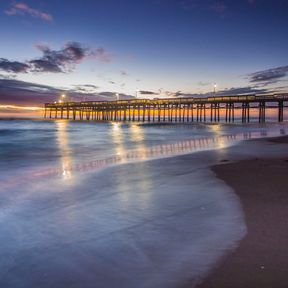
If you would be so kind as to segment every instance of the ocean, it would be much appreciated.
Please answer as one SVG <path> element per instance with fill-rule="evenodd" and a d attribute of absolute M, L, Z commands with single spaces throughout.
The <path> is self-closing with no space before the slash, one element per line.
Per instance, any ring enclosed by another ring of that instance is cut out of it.
<path fill-rule="evenodd" d="M 196 285 L 210 271 L 225 252 L 235 248 L 246 233 L 245 221 L 240 201 L 231 188 L 214 176 L 209 167 L 215 164 L 227 161 L 224 148 L 239 144 L 244 140 L 284 135 L 288 133 L 288 123 L 278 124 L 173 124 L 159 124 L 155 125 L 137 124 L 103 123 L 58 120 L 54 121 L 32 120 L 3 120 L 0 125 L 0 287 L 12 288 L 51 287 L 94 287 L 180 287 L 188 282 Z"/>

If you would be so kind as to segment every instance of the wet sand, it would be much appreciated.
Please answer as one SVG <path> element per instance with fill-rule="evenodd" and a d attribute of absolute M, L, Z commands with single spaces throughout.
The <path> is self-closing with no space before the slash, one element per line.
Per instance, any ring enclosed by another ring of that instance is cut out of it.
<path fill-rule="evenodd" d="M 288 288 L 288 158 L 277 159 L 256 158 L 249 160 L 244 160 L 239 162 L 217 165 L 212 168 L 216 175 L 232 187 L 241 200 L 245 216 L 248 233 L 240 243 L 240 245 L 233 253 L 228 253 L 209 275 L 197 288 L 244 288 L 256 287 L 267 288 Z M 287 143 L 287 149 L 283 151 L 286 155 L 288 150 L 288 137 L 283 137 L 268 140 L 270 144 L 282 144 L 281 149 L 283 149 L 283 144 Z"/>

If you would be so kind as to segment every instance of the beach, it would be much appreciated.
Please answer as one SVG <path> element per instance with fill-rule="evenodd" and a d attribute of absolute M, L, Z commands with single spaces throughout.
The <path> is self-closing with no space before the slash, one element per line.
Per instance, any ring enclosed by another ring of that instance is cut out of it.
<path fill-rule="evenodd" d="M 287 183 L 288 161 L 288 137 L 282 137 L 267 140 L 265 142 L 276 150 L 278 145 L 283 154 L 272 156 L 269 154 L 247 160 L 242 160 L 238 162 L 212 166 L 212 171 L 221 179 L 234 190 L 240 199 L 244 212 L 247 229 L 247 233 L 240 243 L 238 248 L 221 259 L 216 267 L 204 281 L 196 287 L 203 288 L 219 287 L 223 288 L 228 287 L 238 288 L 243 287 L 288 287 L 288 282 L 287 269 L 288 265 L 287 254 L 287 246 L 288 232 L 287 228 L 288 210 L 288 187 Z M 253 142 L 264 142 L 264 140 L 257 140 Z"/>
<path fill-rule="evenodd" d="M 287 145 L 282 137 L 267 141 L 261 138 L 287 135 L 287 124 L 243 125 L 183 125 L 145 126 L 114 123 L 86 123 L 62 121 L 1 121 L 0 164 L 0 200 L 1 204 L 0 217 L 1 230 L 0 239 L 0 286 L 7 288 L 47 287 L 100 288 L 124 287 L 163 288 L 194 287 L 208 283 L 224 262 L 237 252 L 252 232 L 259 228 L 250 227 L 246 203 L 235 187 L 220 175 L 217 170 L 248 161 L 281 161 L 288 158 Z M 247 199 L 248 204 L 254 209 L 255 200 Z M 267 212 L 275 206 L 268 204 Z M 268 267 L 266 261 L 260 271 Z M 262 240 L 259 234 L 255 240 Z M 228 277 L 219 277 L 227 281 Z"/>

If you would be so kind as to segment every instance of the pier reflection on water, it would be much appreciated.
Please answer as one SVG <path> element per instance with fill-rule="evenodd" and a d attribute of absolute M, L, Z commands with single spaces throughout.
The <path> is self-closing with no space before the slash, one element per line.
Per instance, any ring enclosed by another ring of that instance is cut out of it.
<path fill-rule="evenodd" d="M 54 159 L 51 162 L 31 170 L 26 171 L 17 176 L 17 183 L 24 183 L 38 179 L 54 177 L 59 177 L 67 183 L 74 184 L 77 182 L 75 177 L 79 174 L 89 172 L 97 171 L 111 166 L 133 162 L 140 162 L 152 159 L 170 157 L 202 151 L 216 149 L 221 149 L 233 145 L 239 141 L 267 137 L 274 137 L 288 134 L 287 126 L 269 127 L 253 127 L 234 126 L 232 128 L 221 125 L 215 125 L 209 126 L 210 132 L 205 132 L 201 135 L 196 133 L 193 139 L 176 140 L 175 135 L 172 134 L 170 138 L 167 132 L 160 137 L 152 136 L 147 127 L 135 124 L 133 125 L 123 125 L 119 123 L 112 123 L 100 137 L 107 137 L 104 143 L 107 143 L 107 148 L 97 144 L 97 138 L 87 145 L 83 145 L 82 139 L 79 143 L 75 135 L 78 137 L 79 131 L 69 129 L 69 121 L 61 120 L 55 122 L 56 133 L 57 161 L 53 163 Z M 139 175 L 139 183 L 143 186 L 149 187 L 149 171 L 145 171 L 147 176 L 146 180 Z M 1 186 L 8 188 L 16 184 L 15 181 L 10 181 L 2 181 Z M 187 130 L 187 137 L 193 137 L 192 131 Z M 119 178 L 119 185 L 125 185 L 124 180 Z M 81 147 L 79 155 L 77 148 L 80 142 Z M 142 164 L 142 171 L 147 168 Z M 180 137 L 184 137 L 183 133 L 179 133 Z M 165 141 L 170 141 L 170 143 L 162 143 Z M 171 126 L 162 129 L 170 128 Z"/>
<path fill-rule="evenodd" d="M 130 131 L 139 142 L 137 148 L 129 150 L 125 148 L 123 137 L 123 133 L 121 124 L 114 124 L 112 130 L 112 137 L 116 142 L 115 155 L 108 157 L 76 165 L 69 170 L 70 175 L 73 171 L 82 172 L 87 172 L 105 168 L 112 165 L 122 164 L 126 163 L 174 156 L 215 149 L 221 149 L 235 144 L 240 141 L 268 137 L 274 137 L 287 134 L 286 130 L 282 128 L 278 130 L 275 129 L 271 130 L 264 130 L 238 133 L 236 134 L 220 135 L 220 130 L 219 131 L 219 137 L 216 129 L 222 129 L 216 126 L 213 128 L 216 136 L 210 137 L 181 140 L 174 143 L 156 145 L 152 146 L 145 146 L 144 142 L 145 140 L 143 134 L 141 136 L 141 126 L 133 125 L 130 127 Z M 59 171 L 57 170 L 51 170 L 51 173 L 56 174 L 63 174 L 63 170 Z"/>
<path fill-rule="evenodd" d="M 71 180 L 72 176 L 72 163 L 71 150 L 69 146 L 68 133 L 67 131 L 68 123 L 67 121 L 58 121 L 56 122 L 57 128 L 57 139 L 59 147 L 59 149 L 61 157 L 61 173 L 63 177 L 64 180 Z"/>
<path fill-rule="evenodd" d="M 141 175 L 138 170 L 134 172 L 140 175 L 133 175 L 137 178 L 137 182 L 134 183 L 133 188 L 127 181 L 125 177 L 121 173 L 115 173 L 115 178 L 114 180 L 117 184 L 117 190 L 122 193 L 118 194 L 122 201 L 124 205 L 129 206 L 134 201 L 131 194 L 135 195 L 135 192 L 140 198 L 138 202 L 140 206 L 145 206 L 149 204 L 151 183 L 150 179 L 151 175 L 149 169 L 144 165 L 142 165 L 141 170 Z M 125 147 L 125 136 L 123 132 L 123 128 L 120 123 L 113 123 L 111 130 L 111 137 L 115 144 L 115 151 L 116 159 L 111 160 L 111 158 L 106 165 L 109 165 L 109 161 L 119 161 L 118 164 L 124 163 L 127 161 L 125 156 L 127 153 L 128 147 Z M 141 161 L 146 159 L 146 155 L 142 153 L 147 149 L 144 142 L 145 138 L 144 132 L 142 127 L 138 125 L 131 125 L 128 129 L 131 140 L 136 143 L 136 147 L 134 151 L 138 156 L 137 160 Z M 104 161 L 104 165 L 101 161 L 100 168 L 105 166 L 105 159 Z M 137 191 L 142 191 L 142 193 L 137 193 Z"/>

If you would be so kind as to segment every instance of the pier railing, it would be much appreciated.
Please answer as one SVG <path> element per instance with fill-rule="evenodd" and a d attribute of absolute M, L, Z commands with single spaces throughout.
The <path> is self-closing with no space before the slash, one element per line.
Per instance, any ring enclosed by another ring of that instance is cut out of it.
<path fill-rule="evenodd" d="M 278 122 L 284 121 L 284 109 L 288 107 L 288 93 L 278 93 L 280 94 L 258 95 L 241 95 L 221 96 L 201 98 L 190 97 L 184 98 L 165 98 L 120 100 L 114 101 L 97 101 L 45 103 L 45 118 L 56 118 L 78 120 L 113 121 L 174 122 L 219 122 L 221 117 L 225 122 L 235 122 L 235 110 L 240 110 L 242 122 L 250 122 L 250 109 L 258 109 L 258 118 L 259 122 L 265 122 L 266 118 L 266 110 L 269 108 L 277 109 Z M 220 110 L 222 116 L 220 117 Z"/>

